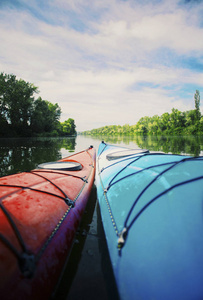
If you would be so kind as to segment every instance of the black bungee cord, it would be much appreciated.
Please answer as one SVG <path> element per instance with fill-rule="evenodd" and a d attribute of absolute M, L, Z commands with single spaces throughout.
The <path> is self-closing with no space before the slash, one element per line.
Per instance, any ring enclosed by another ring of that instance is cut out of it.
<path fill-rule="evenodd" d="M 13 191 L 11 193 L 1 197 L 0 200 L 0 207 L 8 220 L 22 249 L 22 253 L 20 253 L 4 235 L 0 233 L 0 239 L 4 244 L 13 254 L 17 259 L 19 266 L 21 272 L 23 276 L 27 278 L 31 278 L 34 274 L 36 266 L 37 260 L 39 260 L 40 254 L 42 254 L 44 250 L 48 243 L 46 241 L 45 245 L 37 256 L 31 253 L 27 248 L 18 228 L 10 214 L 5 207 L 2 202 L 2 200 L 9 196 L 13 194 Z M 7 187 L 14 187 L 22 189 L 22 190 L 27 189 L 37 192 L 45 193 L 46 194 L 57 197 L 64 200 L 69 207 L 69 208 L 64 215 L 64 218 L 73 206 L 74 207 L 77 197 L 73 200 L 69 199 L 65 192 L 58 186 L 46 177 L 42 175 L 37 173 L 38 172 L 56 173 L 61 175 L 74 177 L 80 179 L 85 183 L 89 183 L 86 177 L 80 177 L 72 174 L 68 174 L 61 172 L 54 171 L 38 170 L 32 170 L 34 171 L 26 172 L 40 177 L 44 179 L 57 188 L 64 196 L 64 197 L 46 191 L 35 189 L 35 188 L 18 185 L 10 185 L 0 184 L 0 186 Z M 91 156 L 87 149 L 86 154 L 87 152 L 90 157 L 92 161 L 92 166 L 94 169 L 94 164 L 92 154 Z M 56 231 L 59 227 L 59 224 L 58 224 L 53 232 L 52 231 L 51 238 Z M 88 148 L 90 149 L 93 147 L 91 146 Z M 59 223 L 61 224 L 61 220 Z"/>
<path fill-rule="evenodd" d="M 16 257 L 19 265 L 19 267 L 24 277 L 30 278 L 33 276 L 35 269 L 35 258 L 33 254 L 28 250 L 16 225 L 9 213 L 3 204 L 4 203 L 0 203 L 0 207 L 4 213 L 10 224 L 13 229 L 13 230 L 22 249 L 22 253 L 19 253 L 16 248 L 12 245 L 10 241 L 4 237 L 1 233 L 0 235 L 0 239 L 11 251 Z"/>
<path fill-rule="evenodd" d="M 118 172 L 115 175 L 110 181 L 107 187 L 105 189 L 103 186 L 104 194 L 106 195 L 107 203 L 108 201 L 107 196 L 107 192 L 111 186 L 112 187 L 115 184 L 126 178 L 152 168 L 163 166 L 170 165 L 167 169 L 164 170 L 155 177 L 141 192 L 135 200 L 132 206 L 129 211 L 124 223 L 124 227 L 122 231 L 119 233 L 117 233 L 118 237 L 118 249 L 121 250 L 125 243 L 126 238 L 129 230 L 137 219 L 148 206 L 160 197 L 176 187 L 192 182 L 198 180 L 203 179 L 203 176 L 202 176 L 185 181 L 178 183 L 166 190 L 159 194 L 148 202 L 137 214 L 133 219 L 130 224 L 131 225 L 127 226 L 127 223 L 134 208 L 136 204 L 146 190 L 161 176 L 166 172 L 168 171 L 177 165 L 177 164 L 192 160 L 197 161 L 198 159 L 202 161 L 203 157 L 186 157 L 179 161 L 163 163 L 161 164 L 150 166 L 141 170 L 134 172 L 123 177 L 114 182 L 113 182 L 118 175 L 129 166 L 133 163 L 139 159 L 148 155 L 160 155 L 160 153 L 145 153 L 141 155 L 140 155 L 134 159 L 125 166 Z M 122 160 L 119 160 L 112 164 L 107 166 L 108 167 L 102 168 L 99 172 L 99 174 L 108 168 L 109 168 L 124 161 L 134 158 L 134 155 L 133 157 L 129 157 Z M 106 142 L 105 145 L 99 156 L 102 154 L 107 146 Z M 166 155 L 165 153 L 161 153 L 162 155 Z M 115 227 L 115 220 L 114 222 L 114 229 Z"/>
<path fill-rule="evenodd" d="M 119 250 L 121 250 L 125 243 L 125 241 L 127 237 L 128 232 L 134 223 L 138 218 L 146 209 L 148 207 L 156 200 L 173 189 L 182 185 L 203 179 L 203 176 L 201 176 L 194 178 L 181 182 L 178 183 L 172 186 L 164 191 L 160 193 L 148 202 L 136 215 L 132 220 L 128 226 L 127 223 L 134 208 L 137 203 L 146 190 L 161 176 L 165 173 L 170 170 L 174 167 L 181 163 L 193 160 L 197 161 L 198 159 L 202 160 L 203 158 L 195 157 L 191 157 L 189 158 L 185 158 L 181 160 L 176 162 L 171 166 L 160 173 L 143 189 L 134 202 L 129 211 L 124 223 L 124 227 L 122 231 L 120 232 L 118 240 L 118 244 L 117 246 Z"/>

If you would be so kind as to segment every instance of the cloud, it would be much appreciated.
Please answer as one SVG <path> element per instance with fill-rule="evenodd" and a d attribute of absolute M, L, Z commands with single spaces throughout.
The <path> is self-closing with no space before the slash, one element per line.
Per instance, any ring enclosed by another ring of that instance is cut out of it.
<path fill-rule="evenodd" d="M 83 127 L 92 128 L 87 124 L 93 121 L 100 126 L 107 124 L 123 124 L 127 123 L 134 124 L 141 116 L 150 115 L 161 114 L 166 111 L 170 112 L 173 107 L 183 110 L 189 110 L 193 105 L 193 95 L 190 95 L 192 101 L 179 97 L 178 92 L 180 88 L 177 84 L 178 78 L 181 77 L 181 81 L 180 85 L 190 83 L 192 83 L 192 73 L 184 74 L 177 70 L 169 71 L 166 69 L 153 69 L 141 68 L 133 71 L 105 70 L 98 72 L 88 71 L 72 71 L 64 73 L 64 78 L 57 83 L 55 81 L 50 92 L 49 98 L 54 97 L 56 99 L 59 88 L 62 86 L 60 103 L 63 111 L 67 111 L 72 116 L 77 119 L 77 126 L 81 131 Z M 47 91 L 50 83 L 48 82 L 41 82 L 42 89 Z M 147 86 L 149 81 L 152 86 Z M 199 80 L 201 83 L 203 76 Z M 171 93 L 173 89 L 174 95 Z"/>
<path fill-rule="evenodd" d="M 38 86 L 42 98 L 59 104 L 62 109 L 62 121 L 70 117 L 75 119 L 78 130 L 89 129 L 108 124 L 115 124 L 136 123 L 141 116 L 159 114 L 169 111 L 174 107 L 183 110 L 194 109 L 193 96 L 196 89 L 203 90 L 203 76 L 202 71 L 203 29 L 202 18 L 203 6 L 202 2 L 193 1 L 187 2 L 173 1 L 140 1 L 132 0 L 124 1 L 118 0 L 76 1 L 54 0 L 50 2 L 33 0 L 28 2 L 23 0 L 16 2 L 11 0 L 0 7 L 0 35 L 1 39 L 0 58 L 0 70 L 8 73 L 12 73 Z"/>

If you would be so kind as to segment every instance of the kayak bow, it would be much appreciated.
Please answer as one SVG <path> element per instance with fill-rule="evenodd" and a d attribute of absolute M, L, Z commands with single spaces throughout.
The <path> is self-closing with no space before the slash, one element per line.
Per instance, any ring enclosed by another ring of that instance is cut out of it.
<path fill-rule="evenodd" d="M 96 178 L 98 198 L 110 256 L 117 286 L 121 299 L 167 300 L 176 299 L 203 299 L 203 257 L 202 212 L 203 188 L 203 157 L 193 157 L 150 152 L 142 149 L 134 150 L 107 144 L 102 142 L 99 147 L 97 159 L 97 174 Z"/>
<path fill-rule="evenodd" d="M 1 275 L 0 284 L 0 289 L 1 299 L 48 299 L 53 293 L 63 269 L 66 260 L 72 246 L 76 230 L 78 226 L 85 208 L 94 180 L 96 155 L 95 150 L 92 146 L 86 150 L 63 159 L 57 162 L 53 162 L 40 165 L 38 169 L 28 172 L 7 176 L 0 178 L 0 271 Z"/>

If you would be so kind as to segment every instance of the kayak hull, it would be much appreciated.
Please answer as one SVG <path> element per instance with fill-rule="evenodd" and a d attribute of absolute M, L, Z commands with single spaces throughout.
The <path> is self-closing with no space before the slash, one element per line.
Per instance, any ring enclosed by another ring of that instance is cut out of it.
<path fill-rule="evenodd" d="M 203 262 L 202 211 L 203 189 L 203 159 L 184 156 L 159 153 L 148 153 L 144 151 L 134 155 L 117 158 L 120 151 L 125 152 L 124 148 L 101 143 L 98 151 L 97 164 L 97 173 L 96 177 L 98 198 L 110 256 L 119 294 L 121 299 L 158 299 L 199 299 L 203 298 L 202 280 L 203 276 Z M 108 158 L 114 156 L 114 160 Z"/>
<path fill-rule="evenodd" d="M 21 173 L 0 178 L 0 197 L 1 201 L 0 218 L 0 270 L 2 275 L 0 282 L 1 299 L 48 299 L 54 291 L 72 246 L 76 230 L 79 224 L 89 197 L 94 180 L 95 170 L 95 148 L 90 148 L 86 150 L 59 161 L 63 162 L 69 161 L 81 164 L 81 169 L 74 171 L 64 170 L 41 169 L 37 169 L 27 173 Z"/>

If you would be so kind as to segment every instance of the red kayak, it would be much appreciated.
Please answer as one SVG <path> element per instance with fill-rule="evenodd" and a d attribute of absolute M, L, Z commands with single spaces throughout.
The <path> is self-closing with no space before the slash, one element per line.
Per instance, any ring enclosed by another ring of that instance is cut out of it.
<path fill-rule="evenodd" d="M 21 173 L 0 178 L 0 296 L 2 300 L 7 299 L 44 299 L 49 299 L 54 291 L 73 243 L 76 230 L 79 224 L 87 202 L 94 181 L 95 169 L 95 150 L 92 146 L 88 149 L 56 162 L 47 163 L 38 166 L 38 169 L 28 172 Z"/>

